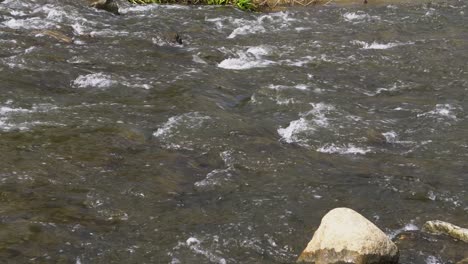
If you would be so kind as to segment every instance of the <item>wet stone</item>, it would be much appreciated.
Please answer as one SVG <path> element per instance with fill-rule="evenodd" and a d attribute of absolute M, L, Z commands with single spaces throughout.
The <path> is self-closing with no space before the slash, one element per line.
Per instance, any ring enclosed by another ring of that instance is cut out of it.
<path fill-rule="evenodd" d="M 436 220 L 434 221 L 429 221 L 425 223 L 422 230 L 425 232 L 438 235 L 440 234 L 444 234 L 465 242 L 468 243 L 468 229 L 457 226 L 447 222 Z"/>
<path fill-rule="evenodd" d="M 167 33 L 165 36 L 168 42 L 176 43 L 180 45 L 184 44 L 183 43 L 182 37 L 176 32 L 169 32 L 171 33 Z"/>
<path fill-rule="evenodd" d="M 309 243 L 298 259 L 298 263 L 333 264 L 331 263 L 382 264 L 398 263 L 399 254 L 397 246 L 377 227 L 363 216 L 351 209 L 347 208 L 337 208 L 332 210 L 323 217 L 320 225 Z"/>
<path fill-rule="evenodd" d="M 98 9 L 104 10 L 112 13 L 118 15 L 120 14 L 118 4 L 113 0 L 87 0 L 90 6 L 94 7 Z"/>

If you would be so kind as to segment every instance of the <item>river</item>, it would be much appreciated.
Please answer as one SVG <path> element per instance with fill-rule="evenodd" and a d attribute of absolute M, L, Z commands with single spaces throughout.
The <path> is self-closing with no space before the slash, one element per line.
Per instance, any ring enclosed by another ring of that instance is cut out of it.
<path fill-rule="evenodd" d="M 359 211 L 392 237 L 399 247 L 401 263 L 453 263 L 467 256 L 467 246 L 444 236 L 430 236 L 419 231 L 425 221 L 437 219 L 467 227 L 468 217 L 468 26 L 468 4 L 461 0 L 409 5 L 330 6 L 310 8 L 293 8 L 273 13 L 243 12 L 230 7 L 170 6 L 152 5 L 136 7 L 122 2 L 120 16 L 92 9 L 75 0 L 5 0 L 0 5 L 0 256 L 7 263 L 293 263 L 311 237 L 322 216 L 330 209 L 345 206 Z M 178 32 L 184 43 L 172 43 L 170 33 Z"/>

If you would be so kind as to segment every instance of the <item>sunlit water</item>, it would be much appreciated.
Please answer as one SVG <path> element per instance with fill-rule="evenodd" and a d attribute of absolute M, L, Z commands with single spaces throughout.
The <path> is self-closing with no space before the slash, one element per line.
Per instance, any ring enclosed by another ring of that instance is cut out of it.
<path fill-rule="evenodd" d="M 139 6 L 122 5 L 122 17 L 87 8 L 79 0 L 6 0 L 0 4 L 0 258 L 14 263 L 293 263 L 312 235 L 322 216 L 330 209 L 342 206 L 354 208 L 373 221 L 397 242 L 401 251 L 401 263 L 453 263 L 467 256 L 467 246 L 444 236 L 430 236 L 419 231 L 424 221 L 438 219 L 467 227 L 468 216 L 468 100 L 468 8 L 465 1 L 451 1 L 435 4 L 329 7 L 298 9 L 266 14 L 248 13 L 225 7 Z M 182 45 L 174 44 L 165 35 L 178 31 L 184 41 Z M 61 37 L 55 38 L 43 30 L 58 32 Z"/>

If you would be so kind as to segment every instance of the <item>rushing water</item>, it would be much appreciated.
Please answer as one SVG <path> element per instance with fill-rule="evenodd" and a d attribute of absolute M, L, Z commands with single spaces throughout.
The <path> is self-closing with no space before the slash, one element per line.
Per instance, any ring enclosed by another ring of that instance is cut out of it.
<path fill-rule="evenodd" d="M 298 9 L 266 14 L 248 13 L 225 7 L 133 6 L 123 3 L 121 17 L 92 9 L 75 0 L 7 0 L 0 3 L 0 258 L 9 263 L 292 263 L 311 237 L 322 216 L 332 208 L 344 206 L 357 210 L 374 222 L 396 241 L 401 251 L 401 263 L 453 263 L 468 256 L 467 245 L 443 236 L 430 236 L 419 231 L 424 221 L 438 219 L 467 227 L 468 220 L 468 66 L 468 8 L 464 0 L 432 4 L 329 7 Z M 173 44 L 165 35 L 175 30 L 183 37 L 183 45 Z"/>

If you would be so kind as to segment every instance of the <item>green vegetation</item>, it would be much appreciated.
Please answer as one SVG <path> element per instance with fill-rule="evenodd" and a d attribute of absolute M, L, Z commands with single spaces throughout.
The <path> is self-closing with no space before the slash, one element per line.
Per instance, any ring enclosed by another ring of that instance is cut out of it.
<path fill-rule="evenodd" d="M 253 0 L 237 0 L 235 3 L 238 8 L 242 10 L 255 11 L 257 9 L 256 5 L 251 1 Z"/>
<path fill-rule="evenodd" d="M 232 5 L 242 10 L 249 11 L 254 11 L 258 10 L 258 6 L 251 0 L 127 0 L 133 4 L 183 4 L 206 5 Z"/>

